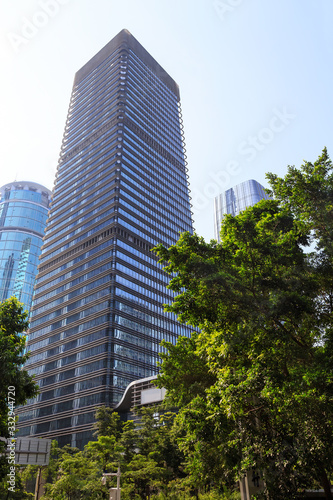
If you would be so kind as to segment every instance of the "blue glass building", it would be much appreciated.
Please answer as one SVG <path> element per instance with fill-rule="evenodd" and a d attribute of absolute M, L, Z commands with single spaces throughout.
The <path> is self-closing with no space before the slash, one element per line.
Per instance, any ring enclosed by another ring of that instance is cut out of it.
<path fill-rule="evenodd" d="M 179 88 L 173 80 L 128 31 L 123 30 L 85 65 L 75 76 L 61 151 L 53 197 L 39 268 L 28 346 L 31 356 L 26 367 L 30 374 L 34 374 L 40 386 L 40 395 L 20 411 L 20 435 L 33 435 L 56 438 L 61 445 L 68 443 L 81 447 L 91 438 L 95 409 L 102 404 L 113 406 L 121 399 L 124 390 L 131 381 L 157 374 L 161 339 L 175 342 L 179 334 L 188 335 L 190 330 L 176 321 L 175 315 L 164 313 L 163 305 L 171 300 L 172 292 L 166 288 L 169 281 L 151 250 L 159 242 L 169 247 L 178 240 L 180 232 L 193 231 L 183 141 L 183 129 L 180 108 Z"/>
<path fill-rule="evenodd" d="M 24 305 L 26 310 L 30 310 L 38 263 L 48 214 L 51 192 L 43 186 L 32 182 L 13 182 L 0 187 L 0 302 L 12 296 L 16 296 Z"/>
<path fill-rule="evenodd" d="M 264 187 L 258 182 L 254 180 L 247 180 L 227 190 L 216 197 L 214 201 L 215 222 L 214 226 L 215 232 L 215 239 L 220 240 L 220 232 L 222 220 L 224 215 L 229 214 L 235 216 L 248 207 L 254 205 L 262 199 L 269 199 Z"/>

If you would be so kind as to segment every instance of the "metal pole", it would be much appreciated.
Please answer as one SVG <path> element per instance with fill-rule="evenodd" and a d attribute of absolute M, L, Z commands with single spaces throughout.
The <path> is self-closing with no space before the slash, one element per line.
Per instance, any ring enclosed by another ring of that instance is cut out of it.
<path fill-rule="evenodd" d="M 120 489 L 120 475 L 121 477 L 120 467 L 118 467 L 117 474 L 117 495 L 118 497 L 118 492 Z"/>
<path fill-rule="evenodd" d="M 120 467 L 119 465 L 118 468 L 117 473 L 103 473 L 103 477 L 106 483 L 106 476 L 117 476 L 117 481 L 116 496 L 116 500 L 120 500 L 121 496 L 120 481 L 121 474 Z M 115 489 L 111 488 L 109 491 L 109 500 L 112 500 L 112 491 Z"/>
<path fill-rule="evenodd" d="M 35 500 L 38 500 L 39 498 L 39 493 L 40 481 L 40 477 L 41 469 L 39 466 L 36 479 L 35 488 Z"/>

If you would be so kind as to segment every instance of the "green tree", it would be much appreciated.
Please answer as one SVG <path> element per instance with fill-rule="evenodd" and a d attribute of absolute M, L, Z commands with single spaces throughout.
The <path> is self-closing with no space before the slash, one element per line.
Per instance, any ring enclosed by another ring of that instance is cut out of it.
<path fill-rule="evenodd" d="M 131 498 L 135 498 L 137 494 L 140 498 L 145 499 L 150 496 L 153 491 L 158 488 L 161 475 L 164 472 L 162 468 L 158 466 L 157 462 L 150 457 L 146 457 L 138 453 L 136 453 L 128 464 L 127 469 L 122 475 L 122 480 L 124 493 L 128 495 Z"/>
<path fill-rule="evenodd" d="M 176 415 L 174 412 L 165 410 L 161 405 L 154 407 L 143 407 L 137 411 L 140 420 L 137 439 L 137 449 L 140 454 L 148 460 L 154 460 L 160 471 L 158 478 L 159 486 L 159 490 L 167 492 L 169 483 L 174 480 L 184 478 L 185 474 L 183 468 L 184 455 L 180 450 L 177 444 L 173 431 L 173 423 Z"/>
<path fill-rule="evenodd" d="M 14 296 L 0 304 L 0 377 L 1 381 L 0 398 L 0 436 L 3 438 L 8 438 L 13 435 L 15 424 L 15 407 L 22 405 L 30 398 L 34 396 L 38 393 L 38 387 L 31 376 L 21 367 L 29 357 L 25 350 L 26 338 L 23 334 L 28 329 L 27 312 L 23 310 L 23 306 Z M 0 491 L 4 499 L 8 493 L 10 498 L 28 498 L 24 493 L 17 473 L 16 493 L 8 492 L 9 483 L 7 483 L 6 479 L 9 472 L 9 465 L 5 455 L 0 455 Z M 5 450 L 6 444 L 2 440 L 0 443 L 0 454 Z"/>
<path fill-rule="evenodd" d="M 95 454 L 92 448 L 82 451 L 67 445 L 60 449 L 55 441 L 52 444 L 51 457 L 49 466 L 44 469 L 43 475 L 46 480 L 44 500 L 95 500 L 108 498 L 108 490 L 106 486 L 102 484 L 102 478 L 103 454 L 108 454 L 108 443 L 104 440 L 105 450 L 101 451 L 100 446 L 95 448 Z"/>
<path fill-rule="evenodd" d="M 137 452 L 138 435 L 136 426 L 133 420 L 129 420 L 123 423 L 122 432 L 121 436 L 120 443 L 123 448 L 123 463 L 125 464 L 129 463 Z"/>
<path fill-rule="evenodd" d="M 332 316 L 333 308 L 333 182 L 333 165 L 325 148 L 322 154 L 314 164 L 306 161 L 299 170 L 293 166 L 289 166 L 287 175 L 282 179 L 272 173 L 266 174 L 271 186 L 271 194 L 299 220 L 303 223 L 309 236 L 313 251 L 308 254 L 308 260 L 315 272 L 318 288 L 316 313 L 318 317 L 318 325 L 322 334 L 322 342 L 325 349 L 324 362 L 329 364 L 327 370 L 332 371 L 332 357 L 330 356 L 333 346 Z"/>
<path fill-rule="evenodd" d="M 180 340 L 180 348 L 167 345 L 170 355 L 163 355 L 162 372 L 159 383 L 167 388 L 171 403 L 191 399 L 180 410 L 177 420 L 178 429 L 184 433 L 179 438 L 182 449 L 195 458 L 196 476 L 202 470 L 212 482 L 217 470 L 229 470 L 228 479 L 239 479 L 247 469 L 257 468 L 265 478 L 265 498 L 296 498 L 300 490 L 318 482 L 324 487 L 327 498 L 331 498 L 328 483 L 328 475 L 333 464 L 332 361 L 332 350 L 328 350 L 331 328 L 324 299 L 329 296 L 330 289 L 323 290 L 326 277 L 314 257 L 305 253 L 304 248 L 311 243 L 316 226 L 308 216 L 312 209 L 309 202 L 308 212 L 298 213 L 284 197 L 281 186 L 280 199 L 263 201 L 234 217 L 226 215 L 221 228 L 222 243 L 207 243 L 196 235 L 183 234 L 177 244 L 168 249 L 160 245 L 156 248 L 161 261 L 167 263 L 166 270 L 174 275 L 169 287 L 179 294 L 167 310 L 177 313 L 180 320 L 201 328 L 190 340 Z M 324 261 L 328 259 L 331 240 L 326 232 L 315 234 Z M 322 179 L 317 186 L 317 194 L 323 189 L 326 209 L 332 192 Z M 322 169 L 331 172 L 332 165 L 326 157 L 319 160 Z M 214 469 L 207 470 L 208 451 L 215 457 Z M 176 384 L 175 370 L 186 373 L 182 383 Z M 180 355 L 185 345 L 187 350 L 184 365 Z M 276 193 L 283 183 L 274 177 Z M 215 455 L 207 445 L 215 440 Z M 315 217 L 319 225 L 327 216 Z M 319 176 L 317 164 L 313 176 Z M 210 379 L 207 387 L 205 372 Z M 294 170 L 295 177 L 300 175 Z"/>
<path fill-rule="evenodd" d="M 34 396 L 38 393 L 38 387 L 31 376 L 28 375 L 27 371 L 21 368 L 29 356 L 25 351 L 26 338 L 23 334 L 28 328 L 28 313 L 23 309 L 23 305 L 14 296 L 0 304 L 0 375 L 1 379 L 0 410 L 1 419 L 0 424 L 0 435 L 3 437 L 9 437 L 8 428 L 8 403 L 15 400 L 15 406 L 25 404 L 28 399 Z M 15 387 L 14 390 L 9 391 L 8 387 Z M 8 396 L 9 392 L 13 393 Z"/>
<path fill-rule="evenodd" d="M 121 483 L 122 499 L 127 500 L 135 498 L 163 500 L 189 497 L 199 489 L 184 471 L 184 455 L 178 448 L 173 428 L 175 413 L 158 407 L 140 408 L 137 412 L 138 421 L 121 422 L 121 432 L 118 436 L 118 415 L 112 417 L 112 422 L 116 422 L 117 426 L 109 425 L 104 426 L 108 434 L 112 428 L 116 433 L 105 436 L 99 436 L 97 441 L 88 442 L 83 451 L 66 446 L 62 449 L 58 447 L 56 441 L 52 442 L 50 464 L 42 470 L 43 477 L 46 481 L 44 498 L 55 500 L 79 500 L 105 499 L 109 497 L 108 488 L 116 486 L 116 477 L 108 477 L 104 485 L 101 480 L 103 473 L 116 472 L 119 465 L 121 470 Z M 38 466 L 28 466 L 21 474 L 21 479 L 26 482 L 37 474 Z M 96 414 L 105 422 L 105 414 L 109 422 L 110 412 L 104 410 Z M 217 496 L 217 491 L 211 490 L 208 496 L 199 498 L 227 498 Z"/>
<path fill-rule="evenodd" d="M 124 448 L 117 438 L 113 435 L 109 436 L 99 436 L 98 441 L 94 441 L 90 442 L 85 446 L 84 451 L 84 456 L 99 464 L 100 474 L 104 471 L 110 472 L 111 470 L 116 469 L 123 462 Z"/>
<path fill-rule="evenodd" d="M 94 436 L 113 436 L 118 439 L 120 437 L 122 430 L 122 424 L 119 414 L 109 407 L 102 406 L 97 409 L 95 416 L 96 420 L 94 426 L 95 431 Z"/>

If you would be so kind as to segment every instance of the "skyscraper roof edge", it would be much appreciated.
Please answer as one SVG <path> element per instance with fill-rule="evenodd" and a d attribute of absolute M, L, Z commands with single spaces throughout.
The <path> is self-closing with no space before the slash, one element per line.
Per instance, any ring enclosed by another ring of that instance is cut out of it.
<path fill-rule="evenodd" d="M 73 87 L 79 83 L 91 72 L 92 68 L 98 66 L 98 64 L 103 62 L 113 51 L 122 46 L 125 48 L 132 48 L 141 60 L 150 67 L 176 96 L 178 101 L 180 100 L 179 86 L 173 79 L 138 41 L 127 29 L 123 29 L 82 67 L 76 72 Z"/>

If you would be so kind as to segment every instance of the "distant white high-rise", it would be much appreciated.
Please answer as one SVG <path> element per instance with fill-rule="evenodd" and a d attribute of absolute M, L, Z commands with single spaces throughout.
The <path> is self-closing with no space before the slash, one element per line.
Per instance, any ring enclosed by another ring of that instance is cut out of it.
<path fill-rule="evenodd" d="M 252 179 L 243 182 L 227 190 L 216 197 L 214 201 L 215 222 L 214 227 L 216 240 L 220 241 L 220 232 L 222 220 L 224 215 L 229 214 L 235 216 L 248 207 L 254 205 L 263 199 L 270 199 L 264 188 L 260 183 Z"/>

